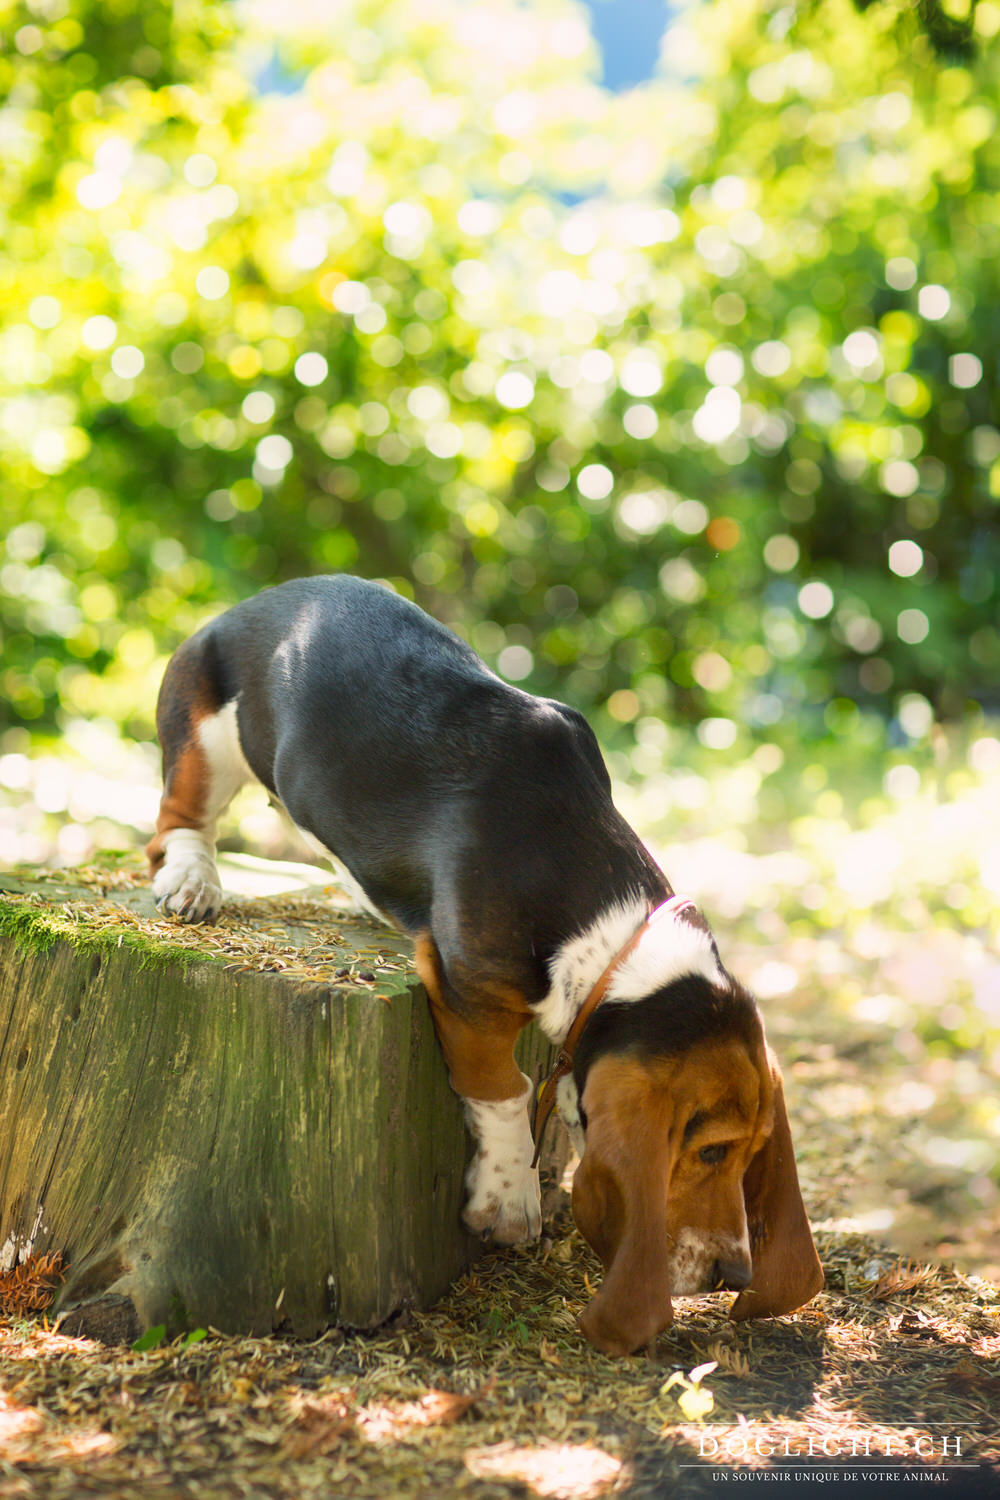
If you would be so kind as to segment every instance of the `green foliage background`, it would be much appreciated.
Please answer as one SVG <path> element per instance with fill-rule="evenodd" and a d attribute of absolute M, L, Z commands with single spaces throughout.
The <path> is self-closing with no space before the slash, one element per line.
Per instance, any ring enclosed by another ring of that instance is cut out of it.
<path fill-rule="evenodd" d="M 1000 443 L 997 403 L 1000 145 L 996 128 L 998 4 L 983 0 L 970 12 L 978 47 L 959 63 L 938 55 L 905 6 L 718 0 L 693 5 L 671 29 L 658 78 L 619 97 L 602 90 L 583 10 L 569 0 L 322 4 L 35 0 L 0 4 L 0 444 L 2 692 L 11 724 L 48 732 L 96 715 L 148 738 L 162 659 L 208 612 L 287 576 L 344 568 L 387 580 L 460 629 L 508 677 L 580 704 L 606 734 L 647 716 L 692 719 L 720 746 L 738 721 L 777 737 L 875 738 L 906 702 L 950 718 L 997 706 Z"/>

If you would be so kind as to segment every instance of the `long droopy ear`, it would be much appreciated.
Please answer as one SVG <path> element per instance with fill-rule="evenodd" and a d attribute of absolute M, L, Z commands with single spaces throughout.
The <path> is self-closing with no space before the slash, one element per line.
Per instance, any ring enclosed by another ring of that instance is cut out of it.
<path fill-rule="evenodd" d="M 586 1151 L 574 1178 L 572 1204 L 577 1226 L 604 1263 L 605 1275 L 600 1288 L 580 1317 L 580 1327 L 592 1345 L 612 1355 L 626 1355 L 647 1344 L 672 1322 L 669 1267 L 670 1238 L 667 1229 L 667 1191 L 674 1155 L 669 1126 L 669 1099 L 647 1099 L 652 1092 L 647 1079 L 630 1062 L 615 1058 L 595 1064 L 583 1099 L 589 1119 Z M 629 1114 L 623 1101 L 637 1107 Z"/>
<path fill-rule="evenodd" d="M 580 1316 L 580 1327 L 591 1344 L 612 1356 L 625 1356 L 644 1346 L 672 1323 L 672 1308 L 666 1258 L 667 1238 L 665 1218 L 651 1210 L 645 1196 L 641 1203 L 633 1199 L 624 1205 L 624 1229 L 613 1253 L 604 1259 L 606 1274 L 596 1294 Z M 586 1215 L 579 1210 L 584 1192 L 604 1196 L 596 1183 L 600 1169 L 586 1176 L 579 1189 L 574 1181 L 573 1205 L 579 1223 Z"/>
<path fill-rule="evenodd" d="M 774 1095 L 774 1124 L 771 1136 L 751 1160 L 744 1175 L 743 1187 L 753 1264 L 752 1284 L 737 1297 L 729 1314 L 733 1320 L 782 1315 L 805 1304 L 824 1287 L 824 1277 L 801 1196 L 780 1071 L 772 1055 L 768 1052 Z"/>

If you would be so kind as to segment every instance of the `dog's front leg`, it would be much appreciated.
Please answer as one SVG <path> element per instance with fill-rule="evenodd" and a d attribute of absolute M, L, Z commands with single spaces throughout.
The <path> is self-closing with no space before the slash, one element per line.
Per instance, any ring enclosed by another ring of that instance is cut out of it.
<path fill-rule="evenodd" d="M 536 1239 L 542 1230 L 538 1170 L 532 1167 L 533 1147 L 529 1112 L 533 1094 L 533 1083 L 521 1073 L 513 1057 L 514 1041 L 531 1016 L 527 1010 L 511 1010 L 509 1002 L 478 1008 L 475 1024 L 448 1006 L 439 955 L 430 937 L 417 940 L 416 967 L 429 996 L 436 1032 L 441 1043 L 453 1087 L 464 1101 L 466 1119 L 477 1149 L 466 1176 L 467 1199 L 462 1215 L 471 1232 L 504 1245 Z"/>
<path fill-rule="evenodd" d="M 531 1081 L 518 1071 L 521 1092 L 505 1100 L 487 1101 L 463 1096 L 467 1123 L 478 1147 L 466 1176 L 467 1199 L 463 1212 L 464 1221 L 472 1232 L 502 1244 L 513 1244 L 538 1238 L 541 1228 L 540 1188 L 537 1168 L 532 1168 L 533 1145 L 528 1112 L 534 1091 Z"/>

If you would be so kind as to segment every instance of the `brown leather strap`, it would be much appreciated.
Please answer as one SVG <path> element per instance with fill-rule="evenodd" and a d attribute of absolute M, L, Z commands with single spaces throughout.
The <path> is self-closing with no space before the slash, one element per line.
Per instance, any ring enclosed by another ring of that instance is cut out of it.
<path fill-rule="evenodd" d="M 558 1085 L 562 1078 L 572 1071 L 576 1046 L 587 1022 L 604 999 L 614 973 L 632 953 L 654 920 L 670 911 L 675 913 L 695 904 L 689 898 L 674 895 L 649 913 L 636 931 L 609 962 L 584 1001 L 567 1034 L 552 1071 L 539 1089 L 532 1131 L 535 1148 L 532 1167 L 537 1166 L 545 1128 L 555 1103 Z"/>

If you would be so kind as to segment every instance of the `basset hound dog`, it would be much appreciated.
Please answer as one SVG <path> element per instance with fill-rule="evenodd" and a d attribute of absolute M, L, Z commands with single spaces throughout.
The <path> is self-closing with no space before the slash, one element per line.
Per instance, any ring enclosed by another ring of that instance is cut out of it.
<path fill-rule="evenodd" d="M 180 646 L 168 665 L 157 709 L 165 783 L 155 835 L 147 848 L 158 904 L 188 922 L 211 921 L 223 902 L 214 856 L 217 819 L 241 784 L 255 777 L 278 799 L 301 830 L 346 868 L 362 905 L 413 936 L 416 960 L 453 1086 L 462 1099 L 476 1151 L 468 1172 L 464 1218 L 471 1231 L 505 1245 L 536 1238 L 542 1227 L 532 1125 L 534 1087 L 516 1065 L 512 1046 L 533 1018 L 563 1051 L 540 1104 L 539 1129 L 554 1098 L 581 1155 L 571 1194 L 575 1223 L 605 1265 L 603 1283 L 579 1320 L 586 1338 L 606 1353 L 623 1356 L 647 1345 L 672 1322 L 672 1297 L 728 1288 L 739 1292 L 730 1313 L 735 1319 L 782 1314 L 803 1305 L 824 1285 L 799 1188 L 780 1074 L 752 995 L 725 968 L 703 915 L 680 897 L 612 802 L 609 777 L 593 733 L 579 712 L 503 682 L 453 633 L 383 585 L 340 574 L 284 583 L 229 609 Z"/>

